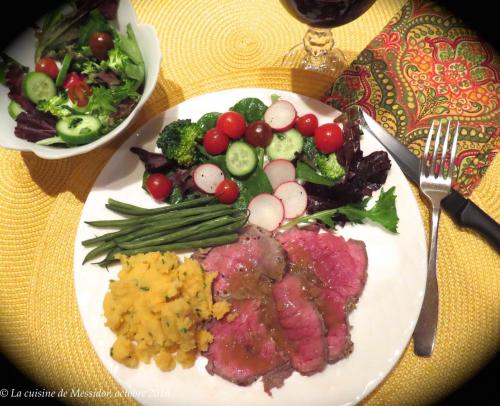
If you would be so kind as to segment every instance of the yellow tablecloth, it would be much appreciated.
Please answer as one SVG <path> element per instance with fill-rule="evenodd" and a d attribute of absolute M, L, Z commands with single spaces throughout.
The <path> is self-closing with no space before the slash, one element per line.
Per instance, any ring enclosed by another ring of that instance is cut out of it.
<path fill-rule="evenodd" d="M 43 161 L 32 154 L 0 150 L 0 347 L 13 362 L 43 387 L 55 390 L 116 391 L 120 389 L 98 360 L 90 345 L 80 320 L 75 299 L 72 269 L 74 238 L 82 207 L 97 174 L 129 132 L 119 140 L 86 155 L 59 161 Z M 182 0 L 160 0 L 148 1 L 132 0 L 140 21 L 154 25 L 162 45 L 163 57 L 161 76 L 157 88 L 135 124 L 134 129 L 159 112 L 192 96 L 232 87 L 267 87 L 289 90 L 319 98 L 330 84 L 329 78 L 320 75 L 278 68 L 282 55 L 293 45 L 301 40 L 305 27 L 287 14 L 277 0 Z M 384 382 L 367 400 L 367 404 L 426 404 L 443 396 L 460 385 L 500 349 L 500 261 L 496 252 L 474 233 L 458 229 L 445 214 L 441 221 L 439 248 L 440 310 L 439 331 L 435 353 L 429 360 L 414 357 L 411 344 L 394 370 Z M 378 0 L 366 14 L 354 22 L 333 31 L 338 43 L 351 61 L 383 27 L 402 4 L 402 0 Z M 497 159 L 471 198 L 499 222 L 500 218 L 500 160 Z M 132 399 L 92 399 L 96 403 L 134 403 Z M 428 222 L 428 211 L 414 188 L 424 220 Z M 89 398 L 66 399 L 72 402 L 88 403 Z"/>

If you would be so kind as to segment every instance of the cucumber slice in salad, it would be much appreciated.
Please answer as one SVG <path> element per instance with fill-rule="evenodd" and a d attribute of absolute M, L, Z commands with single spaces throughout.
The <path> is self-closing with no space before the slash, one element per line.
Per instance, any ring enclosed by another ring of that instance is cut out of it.
<path fill-rule="evenodd" d="M 266 149 L 267 154 L 271 160 L 282 159 L 292 161 L 302 152 L 304 144 L 303 136 L 295 129 L 291 129 L 282 133 L 275 133 L 271 142 Z"/>
<path fill-rule="evenodd" d="M 41 140 L 36 142 L 36 144 L 46 146 L 48 146 L 56 144 L 64 144 L 64 142 L 60 137 L 56 136 L 54 137 L 52 137 Z"/>
<path fill-rule="evenodd" d="M 81 145 L 89 143 L 99 138 L 100 134 L 101 123 L 98 118 L 88 115 L 71 115 L 60 119 L 56 124 L 56 131 L 58 136 L 65 142 L 72 145 Z"/>
<path fill-rule="evenodd" d="M 257 164 L 257 157 L 253 148 L 244 142 L 240 141 L 231 143 L 226 153 L 226 157 L 225 161 L 227 169 L 233 176 L 244 176 L 252 172 L 255 168 Z"/>
<path fill-rule="evenodd" d="M 15 120 L 19 114 L 25 111 L 18 103 L 12 100 L 9 104 L 8 107 L 8 112 L 11 117 Z"/>
<path fill-rule="evenodd" d="M 51 98 L 56 95 L 56 87 L 53 80 L 49 76 L 44 73 L 38 72 L 29 72 L 25 77 L 22 84 L 24 95 L 31 101 L 35 104 L 43 100 L 47 100 Z"/>

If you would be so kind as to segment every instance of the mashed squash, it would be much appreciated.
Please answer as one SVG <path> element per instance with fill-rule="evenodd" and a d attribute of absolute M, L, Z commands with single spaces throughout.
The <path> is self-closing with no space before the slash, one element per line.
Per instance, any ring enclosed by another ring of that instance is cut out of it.
<path fill-rule="evenodd" d="M 213 272 L 204 272 L 197 261 L 188 258 L 180 264 L 177 254 L 153 252 L 129 257 L 119 256 L 122 267 L 118 280 L 110 282 L 110 288 L 104 299 L 104 314 L 106 318 L 106 325 L 118 336 L 111 350 L 111 356 L 117 361 L 129 367 L 136 367 L 140 361 L 147 363 L 153 358 L 158 367 L 164 371 L 170 371 L 179 363 L 185 368 L 193 366 L 198 351 L 206 351 L 213 338 L 210 332 L 202 328 L 203 322 L 212 318 L 221 319 L 230 309 L 230 305 L 227 301 L 212 302 L 212 283 L 218 273 Z"/>

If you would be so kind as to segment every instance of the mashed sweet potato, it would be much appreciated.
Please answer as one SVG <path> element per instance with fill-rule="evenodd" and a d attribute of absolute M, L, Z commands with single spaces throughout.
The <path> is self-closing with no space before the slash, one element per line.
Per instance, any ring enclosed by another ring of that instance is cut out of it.
<path fill-rule="evenodd" d="M 203 322 L 212 318 L 220 319 L 230 310 L 230 305 L 227 301 L 212 302 L 212 284 L 217 272 L 204 272 L 197 261 L 188 258 L 181 264 L 176 254 L 153 252 L 129 257 L 119 256 L 122 266 L 118 280 L 110 282 L 110 289 L 104 300 L 104 314 L 106 318 L 106 325 L 118 336 L 111 350 L 111 356 L 117 361 L 129 367 L 136 367 L 140 361 L 147 363 L 153 358 L 159 368 L 164 371 L 172 370 L 178 363 L 187 368 L 193 365 L 198 351 L 206 351 L 213 338 L 211 334 L 203 328 Z"/>

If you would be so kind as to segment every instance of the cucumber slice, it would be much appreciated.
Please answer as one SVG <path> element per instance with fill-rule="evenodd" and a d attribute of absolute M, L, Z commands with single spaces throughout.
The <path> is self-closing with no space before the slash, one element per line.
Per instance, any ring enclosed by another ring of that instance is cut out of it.
<path fill-rule="evenodd" d="M 46 146 L 48 146 L 56 144 L 64 144 L 64 142 L 60 137 L 54 136 L 56 137 L 52 137 L 41 140 L 36 142 L 36 144 Z"/>
<path fill-rule="evenodd" d="M 100 121 L 96 117 L 88 115 L 71 115 L 60 119 L 56 124 L 56 131 L 58 136 L 65 142 L 72 145 L 81 145 L 89 143 L 99 138 L 101 125 Z"/>
<path fill-rule="evenodd" d="M 9 104 L 8 107 L 8 112 L 11 117 L 15 120 L 20 113 L 25 112 L 25 110 L 16 102 L 12 100 Z"/>
<path fill-rule="evenodd" d="M 226 153 L 226 157 L 225 162 L 228 170 L 232 175 L 237 176 L 244 176 L 252 172 L 255 168 L 257 164 L 257 157 L 253 148 L 244 142 L 238 141 L 232 143 L 229 147 Z"/>
<path fill-rule="evenodd" d="M 25 77 L 22 85 L 25 96 L 31 101 L 35 104 L 42 100 L 47 100 L 51 98 L 56 95 L 56 87 L 53 80 L 49 76 L 44 73 L 38 72 L 29 72 Z"/>
<path fill-rule="evenodd" d="M 72 58 L 70 54 L 66 54 L 63 60 L 61 68 L 57 76 L 56 81 L 55 83 L 56 87 L 61 87 L 63 84 L 68 72 L 71 62 Z"/>
<path fill-rule="evenodd" d="M 302 135 L 295 129 L 291 129 L 282 133 L 275 133 L 271 142 L 266 149 L 267 154 L 271 160 L 282 159 L 292 161 L 302 152 L 304 143 Z"/>

